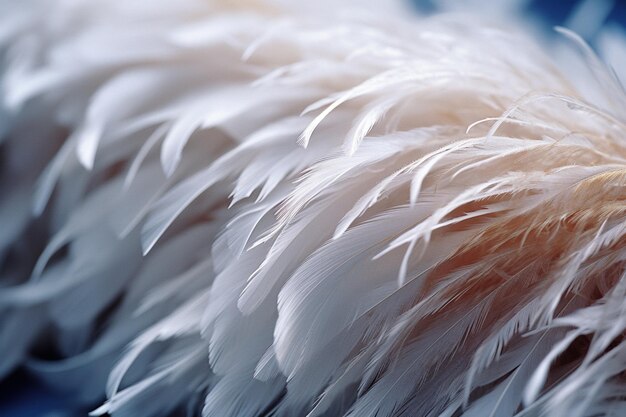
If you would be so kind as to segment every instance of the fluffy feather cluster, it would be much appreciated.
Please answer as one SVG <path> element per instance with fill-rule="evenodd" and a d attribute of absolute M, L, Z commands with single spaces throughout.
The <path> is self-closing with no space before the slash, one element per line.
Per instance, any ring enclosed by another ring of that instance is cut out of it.
<path fill-rule="evenodd" d="M 563 33 L 579 44 L 589 69 L 584 87 L 594 86 L 595 98 L 586 97 L 554 59 L 508 26 L 486 25 L 465 17 L 445 16 L 409 22 L 395 14 L 358 12 L 334 17 L 277 1 L 159 0 L 5 0 L 0 5 L 1 136 L 0 217 L 0 375 L 21 365 L 84 405 L 107 399 L 94 415 L 161 416 L 182 412 L 206 417 L 305 416 L 385 417 L 390 416 L 624 416 L 626 398 L 626 96 L 616 78 L 573 33 Z"/>

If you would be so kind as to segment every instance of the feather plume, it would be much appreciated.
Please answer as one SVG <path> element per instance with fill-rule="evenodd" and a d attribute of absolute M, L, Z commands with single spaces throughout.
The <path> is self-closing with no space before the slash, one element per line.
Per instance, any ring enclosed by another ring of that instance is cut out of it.
<path fill-rule="evenodd" d="M 409 20 L 401 5 L 343 0 L 333 16 L 316 2 L 194 0 L 129 2 L 125 0 L 0 1 L 0 355 L 0 377 L 22 366 L 97 415 L 153 417 L 171 415 L 233 416 L 490 416 L 621 416 L 626 414 L 626 204 L 626 127 L 623 65 L 612 71 L 574 31 L 557 29 L 570 46 L 540 46 L 517 25 L 452 13 Z M 624 63 L 626 40 L 613 30 L 601 33 L 608 57 Z"/>

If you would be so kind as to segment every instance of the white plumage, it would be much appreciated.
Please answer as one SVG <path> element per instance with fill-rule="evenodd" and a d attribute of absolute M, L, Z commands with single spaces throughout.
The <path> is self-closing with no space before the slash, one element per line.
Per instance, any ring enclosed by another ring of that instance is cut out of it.
<path fill-rule="evenodd" d="M 23 366 L 82 405 L 102 404 L 94 415 L 150 417 L 181 412 L 206 416 L 482 416 L 622 416 L 626 414 L 626 267 L 626 94 L 617 78 L 574 33 L 561 30 L 583 54 L 578 62 L 560 48 L 537 45 L 507 23 L 496 24 L 463 15 L 443 15 L 419 20 L 402 17 L 401 6 L 374 4 L 331 15 L 321 6 L 274 1 L 162 0 L 7 0 L 0 3 L 1 140 L 0 260 L 0 375 Z M 617 60 L 625 49 L 619 37 L 606 33 L 605 44 Z"/>

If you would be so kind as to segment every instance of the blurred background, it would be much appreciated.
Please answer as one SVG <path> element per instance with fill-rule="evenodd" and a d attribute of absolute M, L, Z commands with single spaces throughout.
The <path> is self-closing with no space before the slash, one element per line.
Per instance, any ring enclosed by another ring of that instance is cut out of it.
<path fill-rule="evenodd" d="M 411 1 L 416 14 L 426 15 L 448 10 L 459 10 L 464 11 L 479 10 L 496 18 L 500 15 L 513 17 L 549 38 L 554 35 L 553 26 L 558 25 L 570 28 L 578 33 L 594 47 L 598 46 L 600 34 L 604 31 L 622 32 L 626 26 L 626 1 L 622 0 L 491 0 L 406 0 Z M 22 370 L 18 370 L 9 378 L 0 383 L 0 417 L 68 417 L 78 415 L 86 415 L 88 410 L 73 414 L 63 411 L 68 405 L 62 395 L 52 393 Z"/>
<path fill-rule="evenodd" d="M 479 0 L 409 0 L 420 14 L 430 14 L 448 10 L 474 11 L 479 10 L 480 14 L 493 15 L 512 15 L 525 23 L 529 24 L 546 33 L 553 32 L 552 28 L 557 25 L 567 27 L 575 31 L 589 42 L 593 43 L 600 30 L 609 27 L 618 27 L 623 29 L 626 24 L 626 1 L 622 0 L 496 0 L 487 2 Z"/>

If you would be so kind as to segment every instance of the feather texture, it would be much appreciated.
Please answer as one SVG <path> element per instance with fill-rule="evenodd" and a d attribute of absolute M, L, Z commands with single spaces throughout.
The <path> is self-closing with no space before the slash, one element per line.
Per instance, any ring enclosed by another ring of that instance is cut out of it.
<path fill-rule="evenodd" d="M 626 322 L 626 157 L 623 68 L 612 71 L 573 31 L 558 29 L 580 56 L 560 55 L 506 25 L 453 14 L 407 20 L 398 5 L 344 1 L 348 13 L 327 14 L 323 6 L 274 0 L 166 0 L 129 2 L 124 0 L 0 0 L 0 229 L 0 377 L 22 365 L 82 405 L 96 406 L 93 415 L 132 416 L 200 415 L 205 416 L 381 416 L 620 416 L 625 414 Z M 626 42 L 612 31 L 602 35 L 613 59 L 623 58 Z M 588 69 L 583 79 L 572 68 Z"/>

